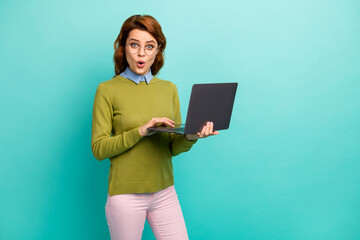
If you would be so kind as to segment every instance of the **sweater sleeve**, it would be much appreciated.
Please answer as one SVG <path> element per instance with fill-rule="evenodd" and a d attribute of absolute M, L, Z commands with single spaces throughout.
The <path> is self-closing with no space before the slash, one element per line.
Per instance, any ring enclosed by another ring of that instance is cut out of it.
<path fill-rule="evenodd" d="M 189 151 L 192 147 L 197 141 L 198 140 L 191 141 L 187 140 L 184 135 L 174 134 L 176 133 L 170 133 L 169 137 L 170 145 L 170 149 L 172 156 L 174 156 L 178 155 L 183 152 Z M 173 102 L 174 112 L 175 120 L 174 118 L 175 124 L 180 124 L 182 123 L 181 119 L 180 106 L 178 92 L 176 87 L 174 83 L 174 97 Z"/>
<path fill-rule="evenodd" d="M 112 124 L 113 120 L 113 109 L 112 102 L 110 96 L 110 92 L 106 87 L 105 83 L 100 83 L 96 91 L 93 107 L 92 120 L 92 128 L 91 147 L 94 157 L 98 160 L 103 160 L 120 154 L 132 147 L 142 138 L 138 130 L 138 127 L 122 133 L 116 136 L 111 136 L 111 132 L 113 128 Z"/>

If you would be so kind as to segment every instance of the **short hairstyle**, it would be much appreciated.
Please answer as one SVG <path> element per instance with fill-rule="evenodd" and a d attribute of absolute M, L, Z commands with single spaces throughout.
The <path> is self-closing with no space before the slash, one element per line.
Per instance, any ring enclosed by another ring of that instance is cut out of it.
<path fill-rule="evenodd" d="M 151 67 L 151 71 L 153 75 L 157 74 L 164 64 L 164 52 L 166 45 L 166 39 L 163 33 L 160 25 L 156 19 L 149 15 L 134 15 L 125 20 L 122 26 L 119 34 L 116 39 L 114 43 L 114 48 L 115 52 L 113 58 L 115 66 L 115 74 L 117 75 L 124 71 L 127 67 L 128 63 L 126 59 L 125 50 L 126 41 L 131 30 L 137 29 L 149 32 L 157 41 L 159 50 Z"/>

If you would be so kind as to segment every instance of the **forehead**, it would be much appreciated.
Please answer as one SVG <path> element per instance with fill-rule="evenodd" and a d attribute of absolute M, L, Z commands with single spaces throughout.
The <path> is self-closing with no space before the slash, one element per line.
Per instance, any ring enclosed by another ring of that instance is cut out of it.
<path fill-rule="evenodd" d="M 131 38 L 141 41 L 139 42 L 143 42 L 152 41 L 150 40 L 157 42 L 156 40 L 149 32 L 137 29 L 134 29 L 129 32 L 128 39 L 132 39 Z"/>

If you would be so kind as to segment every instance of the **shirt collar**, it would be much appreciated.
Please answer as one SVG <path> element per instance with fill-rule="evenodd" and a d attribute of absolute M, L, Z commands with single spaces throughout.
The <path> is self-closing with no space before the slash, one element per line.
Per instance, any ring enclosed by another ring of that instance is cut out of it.
<path fill-rule="evenodd" d="M 137 84 L 139 84 L 140 81 L 146 81 L 146 82 L 148 85 L 153 78 L 153 76 L 150 68 L 149 72 L 145 75 L 141 75 L 134 73 L 128 66 L 122 74 L 121 74 L 122 76 L 131 80 Z"/>

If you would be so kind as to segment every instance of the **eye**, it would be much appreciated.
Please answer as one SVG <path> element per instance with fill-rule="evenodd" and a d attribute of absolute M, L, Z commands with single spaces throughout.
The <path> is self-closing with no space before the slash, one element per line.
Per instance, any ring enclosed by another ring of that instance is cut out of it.
<path fill-rule="evenodd" d="M 137 48 L 138 46 L 138 44 L 136 43 L 130 43 L 130 46 L 133 48 Z"/>
<path fill-rule="evenodd" d="M 152 45 L 148 45 L 147 44 L 146 49 L 151 50 L 153 50 L 154 46 Z"/>

